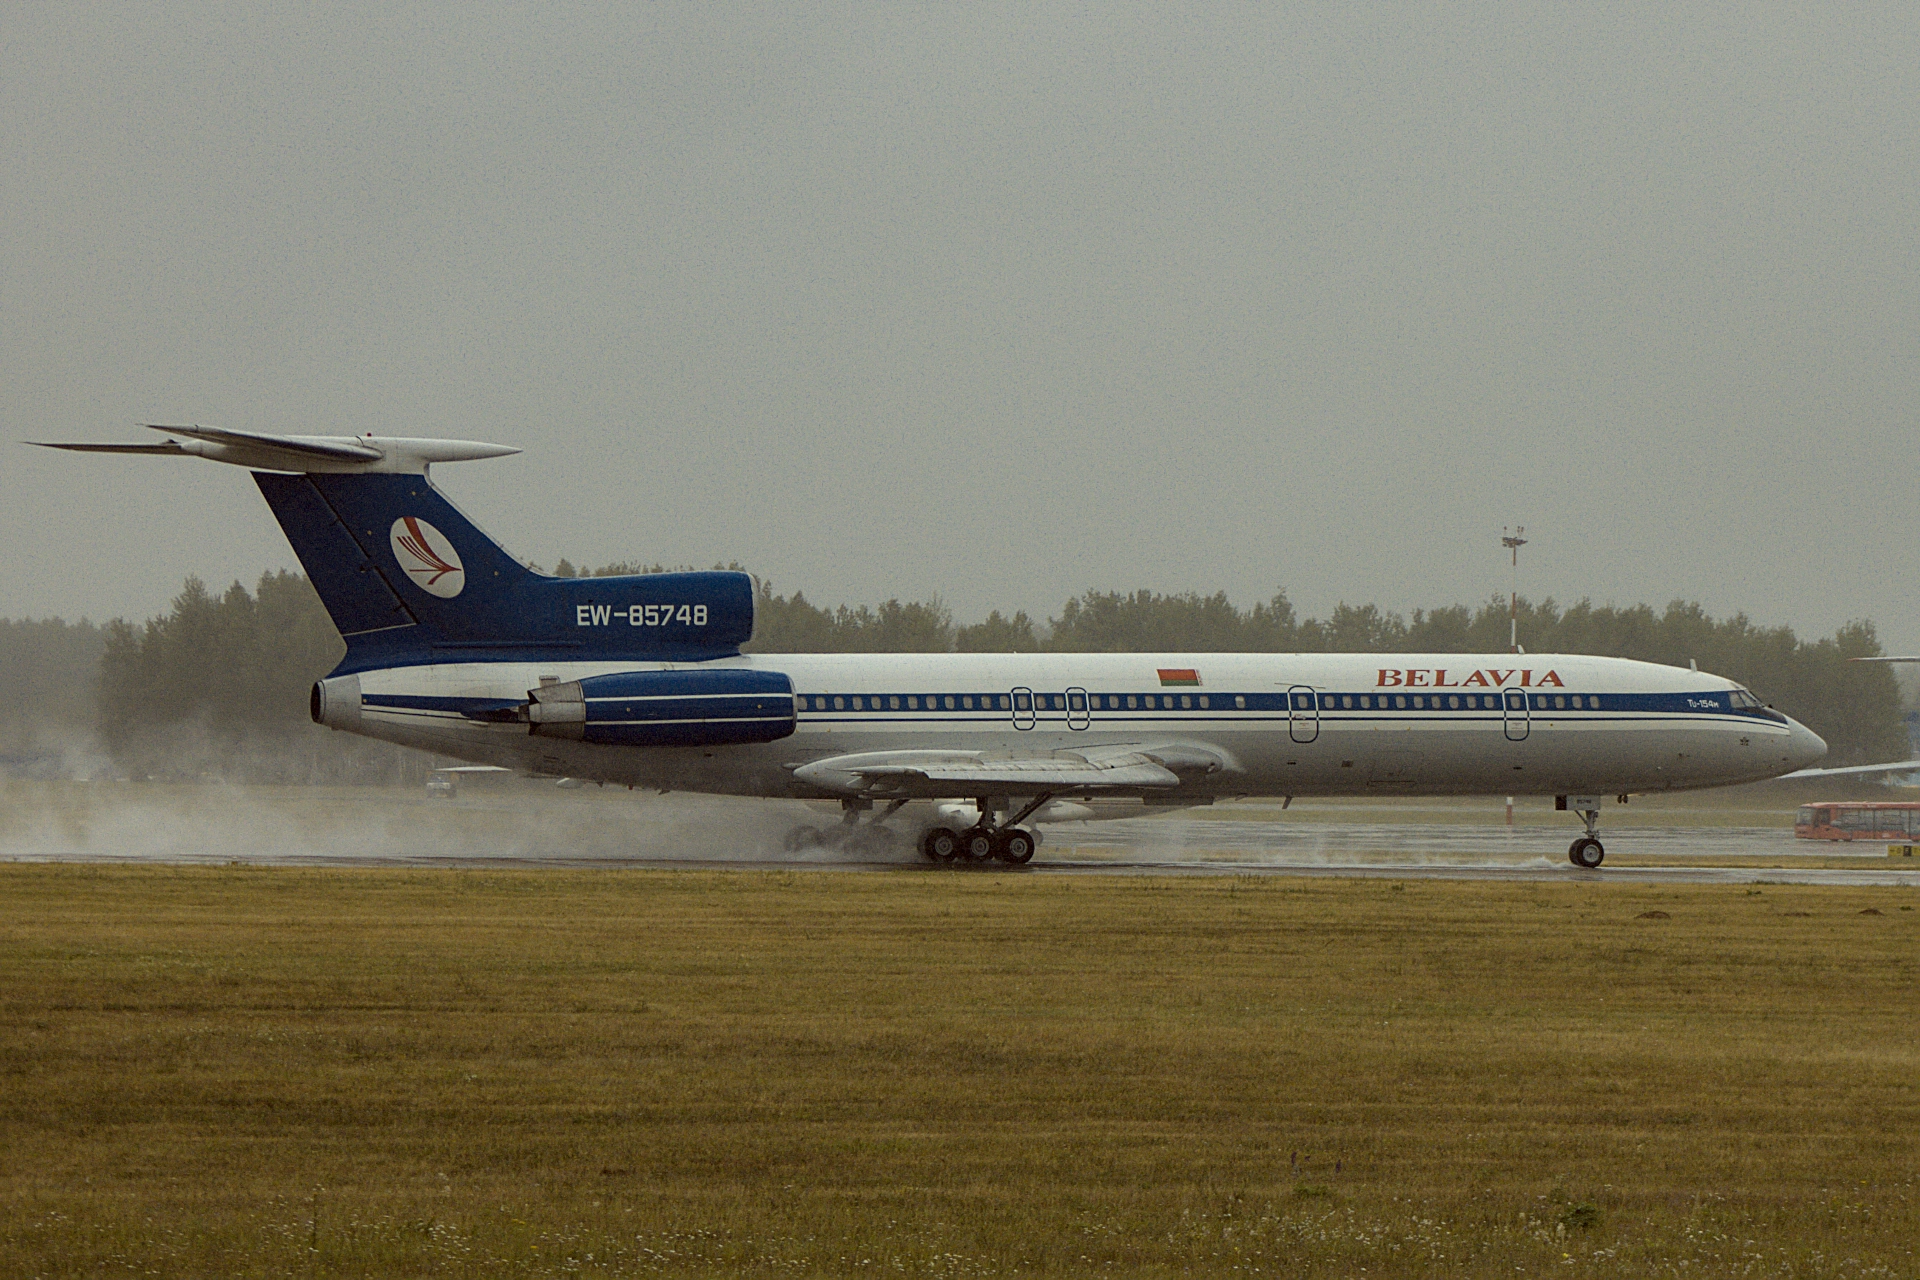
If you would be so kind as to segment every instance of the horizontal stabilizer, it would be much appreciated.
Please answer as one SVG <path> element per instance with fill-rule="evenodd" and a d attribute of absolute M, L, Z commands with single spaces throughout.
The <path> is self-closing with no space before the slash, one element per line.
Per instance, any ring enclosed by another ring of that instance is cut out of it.
<path fill-rule="evenodd" d="M 232 447 L 278 450 L 306 458 L 365 463 L 383 457 L 381 450 L 360 442 L 358 437 L 333 437 L 279 436 L 197 425 L 181 426 L 142 424 L 151 430 L 184 436 L 207 443 Z"/>
<path fill-rule="evenodd" d="M 39 442 L 30 441 L 26 443 L 41 447 L 79 452 L 191 456 L 178 442 L 170 441 L 159 444 L 135 444 L 131 443 L 109 444 Z"/>
<path fill-rule="evenodd" d="M 299 473 L 381 473 L 424 474 L 432 463 L 484 459 L 517 454 L 518 448 L 475 441 L 365 436 L 281 436 L 197 425 L 179 426 L 142 424 L 175 437 L 162 444 L 101 444 L 54 442 L 27 442 L 45 447 L 84 452 L 194 456 L 257 470 Z"/>

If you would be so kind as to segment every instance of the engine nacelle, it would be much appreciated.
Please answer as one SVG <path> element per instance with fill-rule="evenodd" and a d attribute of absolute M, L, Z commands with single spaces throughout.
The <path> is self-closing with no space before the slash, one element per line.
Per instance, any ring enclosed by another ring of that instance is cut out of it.
<path fill-rule="evenodd" d="M 314 723 L 341 730 L 356 731 L 361 721 L 361 681 L 358 675 L 328 677 L 315 683 L 310 692 L 310 716 Z"/>
<path fill-rule="evenodd" d="M 534 735 L 613 745 L 642 746 L 698 746 L 766 743 L 791 735 L 796 729 L 796 716 L 791 679 L 783 673 L 727 668 L 621 672 L 531 689 L 524 713 Z"/>

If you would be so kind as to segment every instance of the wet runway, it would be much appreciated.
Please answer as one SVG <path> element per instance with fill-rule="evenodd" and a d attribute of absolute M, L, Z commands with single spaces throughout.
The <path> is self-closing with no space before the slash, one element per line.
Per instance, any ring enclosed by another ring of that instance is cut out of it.
<path fill-rule="evenodd" d="M 1565 829 L 1533 825 L 1512 828 L 1448 823 L 1388 823 L 1274 822 L 1171 819 L 1152 823 L 1087 823 L 1049 835 L 1033 867 L 1053 873 L 1215 874 L 1505 880 L 1554 879 L 1683 883 L 1770 883 L 1920 885 L 1920 860 L 1889 859 L 1883 845 L 1810 844 L 1777 827 L 1636 826 L 1603 832 L 1609 863 L 1590 871 L 1571 866 L 1563 850 L 1580 828 L 1570 821 Z M 1857 861 L 1859 866 L 1794 866 L 1811 858 Z M 1719 861 L 1775 865 L 1711 865 Z"/>
<path fill-rule="evenodd" d="M 326 866 L 741 868 L 947 874 L 1342 877 L 1413 879 L 1675 883 L 1797 883 L 1920 886 L 1920 860 L 1889 860 L 1884 845 L 1808 844 L 1784 826 L 1720 826 L 1680 813 L 1672 825 L 1626 821 L 1602 832 L 1609 852 L 1605 866 L 1591 872 L 1571 867 L 1564 852 L 1579 824 L 1535 819 L 1512 828 L 1490 821 L 1365 821 L 1375 814 L 1295 810 L 1283 818 L 1269 808 L 1044 827 L 1039 854 L 1028 867 L 933 867 L 902 837 L 886 850 L 784 849 L 784 835 L 800 820 L 832 832 L 838 825 L 798 806 L 757 806 L 692 797 L 606 803 L 534 793 L 466 797 L 453 806 L 404 795 L 227 792 L 94 792 L 85 804 L 16 806 L 0 838 L 0 860 Z"/>

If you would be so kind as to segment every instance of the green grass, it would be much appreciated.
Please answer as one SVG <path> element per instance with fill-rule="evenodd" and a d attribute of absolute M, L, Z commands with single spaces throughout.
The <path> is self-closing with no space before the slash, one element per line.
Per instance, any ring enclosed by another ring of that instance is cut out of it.
<path fill-rule="evenodd" d="M 1012 874 L 279 869 L 0 865 L 0 1275 L 75 1275 L 1186 1274 L 1915 1276 L 1920 1229 L 1919 895 L 1908 889 L 1049 877 Z"/>

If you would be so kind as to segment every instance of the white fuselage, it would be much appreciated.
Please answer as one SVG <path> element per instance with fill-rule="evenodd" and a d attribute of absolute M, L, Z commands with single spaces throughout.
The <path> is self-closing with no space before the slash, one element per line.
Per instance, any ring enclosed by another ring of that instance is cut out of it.
<path fill-rule="evenodd" d="M 1757 705 L 1732 681 L 1683 668 L 1578 655 L 1048 654 L 751 655 L 700 664 L 700 668 L 776 671 L 791 679 L 798 709 L 794 733 L 769 744 L 634 748 L 533 735 L 526 724 L 485 722 L 459 710 L 478 700 L 524 699 L 533 687 L 618 672 L 689 669 L 686 663 L 469 662 L 373 670 L 331 679 L 326 723 L 366 735 L 482 763 L 609 783 L 721 794 L 826 798 L 836 793 L 795 778 L 794 769 L 831 756 L 925 748 L 1023 757 L 1109 746 L 1164 750 L 1192 743 L 1224 765 L 1183 783 L 1176 794 L 1197 801 L 1219 796 L 1522 794 L 1610 794 L 1717 786 L 1773 777 L 1819 760 L 1826 745 L 1806 727 Z"/>

